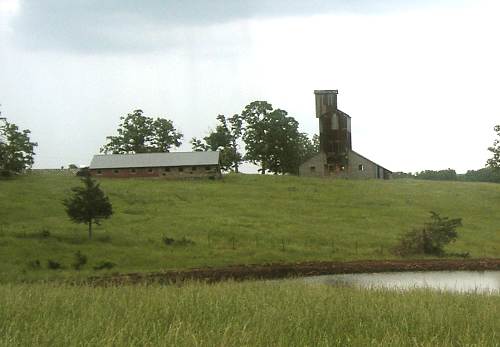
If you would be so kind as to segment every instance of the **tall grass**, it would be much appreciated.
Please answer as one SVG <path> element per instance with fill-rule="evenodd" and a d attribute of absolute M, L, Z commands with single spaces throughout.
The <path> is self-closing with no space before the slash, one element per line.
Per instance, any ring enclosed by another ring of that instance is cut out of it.
<path fill-rule="evenodd" d="M 499 346 L 500 337 L 500 295 L 454 294 L 431 291 L 389 292 L 382 290 L 373 291 L 349 288 L 337 288 L 294 281 L 272 282 L 223 283 L 212 285 L 191 283 L 181 287 L 141 286 L 99 288 L 42 284 L 31 285 L 13 284 L 0 286 L 0 345 L 11 346 L 74 346 L 78 345 L 115 346 L 149 346 L 153 345 L 176 346 Z"/>
<path fill-rule="evenodd" d="M 103 179 L 100 184 L 110 197 L 115 213 L 111 218 L 95 229 L 95 240 L 87 241 L 85 225 L 71 224 L 60 201 L 69 194 L 70 187 L 80 184 L 76 177 L 48 173 L 21 177 L 0 183 L 0 281 L 58 278 L 93 275 L 97 274 L 91 267 L 106 260 L 118 265 L 109 271 L 129 272 L 207 266 L 272 262 L 288 262 L 318 260 L 346 260 L 395 258 L 387 250 L 396 244 L 400 234 L 428 220 L 428 211 L 433 210 L 444 216 L 463 218 L 464 227 L 459 229 L 459 239 L 447 250 L 456 253 L 470 252 L 472 257 L 500 257 L 500 185 L 480 183 L 438 182 L 411 180 L 382 181 L 378 180 L 353 181 L 258 175 L 230 175 L 219 181 L 172 181 L 137 179 Z M 88 264 L 78 273 L 69 267 L 77 250 L 88 256 Z M 183 246 L 166 246 L 162 240 L 166 237 L 176 239 L 188 238 L 196 243 Z M 63 270 L 47 270 L 48 259 L 63 264 Z M 41 263 L 40 269 L 30 266 L 36 259 Z M 48 231 L 51 235 L 41 238 L 42 230 Z"/>

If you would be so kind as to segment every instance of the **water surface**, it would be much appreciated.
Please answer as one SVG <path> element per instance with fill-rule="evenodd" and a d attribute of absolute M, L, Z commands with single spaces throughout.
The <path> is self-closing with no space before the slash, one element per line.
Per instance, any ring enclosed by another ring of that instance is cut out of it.
<path fill-rule="evenodd" d="M 317 276 L 305 278 L 307 282 L 322 283 L 333 285 L 343 285 L 354 286 L 364 288 L 382 288 L 404 290 L 419 288 L 427 288 L 455 292 L 488 292 L 496 294 L 500 294 L 500 271 L 431 271 L 427 272 L 403 272 L 383 273 L 361 274 L 346 274 Z"/>

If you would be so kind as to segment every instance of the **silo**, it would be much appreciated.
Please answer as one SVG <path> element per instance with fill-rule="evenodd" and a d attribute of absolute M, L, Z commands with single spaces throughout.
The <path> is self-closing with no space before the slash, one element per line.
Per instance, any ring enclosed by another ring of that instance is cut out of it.
<path fill-rule="evenodd" d="M 348 166 L 348 156 L 349 152 L 352 148 L 351 143 L 351 124 L 350 116 L 337 109 L 337 100 L 338 90 L 315 90 L 316 116 L 319 120 L 320 136 L 320 151 L 326 154 L 327 160 L 327 171 L 331 173 L 344 171 Z"/>

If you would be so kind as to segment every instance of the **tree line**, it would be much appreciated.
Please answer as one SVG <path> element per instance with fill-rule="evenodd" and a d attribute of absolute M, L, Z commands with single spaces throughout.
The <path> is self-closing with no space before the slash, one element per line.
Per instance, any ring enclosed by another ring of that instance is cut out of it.
<path fill-rule="evenodd" d="M 299 123 L 283 109 L 275 109 L 266 101 L 254 101 L 246 106 L 241 113 L 228 117 L 221 114 L 216 117 L 216 126 L 203 137 L 189 140 L 193 151 L 220 151 L 222 170 L 238 172 L 241 164 L 245 161 L 258 165 L 260 173 L 289 174 L 297 174 L 299 165 L 319 152 L 319 136 L 315 135 L 311 138 L 305 133 L 299 131 Z M 106 143 L 99 149 L 103 153 L 111 153 L 115 154 L 134 153 L 168 152 L 182 144 L 183 134 L 176 129 L 172 121 L 162 117 L 146 117 L 142 110 L 138 109 L 120 118 L 116 135 L 106 136 Z M 35 150 L 37 143 L 30 140 L 31 131 L 27 129 L 21 130 L 17 125 L 10 122 L 5 118 L 0 117 L 0 177 L 5 177 L 20 173 L 31 168 L 34 163 Z M 453 169 L 436 171 L 428 170 L 413 174 L 400 172 L 394 173 L 395 178 L 414 178 L 440 180 L 455 180 L 500 182 L 500 125 L 493 127 L 497 137 L 489 149 L 493 156 L 487 160 L 486 169 L 472 170 L 463 175 L 457 175 Z"/>
<path fill-rule="evenodd" d="M 478 170 L 469 170 L 464 174 L 457 174 L 454 169 L 438 170 L 426 170 L 419 172 L 413 173 L 397 172 L 393 173 L 393 178 L 398 179 L 404 178 L 440 181 L 453 181 L 476 182 L 485 182 L 500 183 L 500 169 L 490 167 L 486 167 Z"/>
<path fill-rule="evenodd" d="M 216 127 L 202 138 L 193 137 L 190 141 L 193 151 L 219 151 L 221 155 L 221 168 L 226 171 L 238 172 L 242 162 L 247 161 L 260 166 L 259 172 L 263 174 L 268 172 L 276 174 L 297 174 L 300 164 L 319 152 L 319 137 L 315 135 L 311 138 L 305 133 L 299 131 L 299 123 L 283 109 L 274 109 L 272 105 L 265 101 L 254 101 L 245 107 L 241 114 L 235 114 L 229 117 L 221 114 L 216 117 Z M 121 122 L 118 127 L 117 135 L 107 137 L 107 142 L 101 149 L 101 153 L 111 153 L 115 154 L 169 152 L 173 148 L 180 147 L 183 134 L 175 128 L 172 121 L 162 118 L 156 118 L 145 116 L 142 110 L 136 110 L 120 118 Z"/>

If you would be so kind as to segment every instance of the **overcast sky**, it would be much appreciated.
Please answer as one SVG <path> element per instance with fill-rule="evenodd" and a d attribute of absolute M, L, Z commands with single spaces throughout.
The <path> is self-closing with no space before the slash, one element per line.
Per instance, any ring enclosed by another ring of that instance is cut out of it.
<path fill-rule="evenodd" d="M 500 123 L 500 44 L 500 2 L 493 0 L 434 1 L 358 0 L 208 0 L 204 1 L 152 0 L 0 0 L 0 100 L 2 115 L 23 128 L 32 129 L 32 139 L 38 142 L 35 168 L 54 168 L 71 163 L 87 164 L 105 142 L 106 136 L 115 134 L 120 116 L 139 108 L 147 115 L 168 117 L 186 135 L 181 150 L 190 150 L 189 139 L 194 136 L 201 137 L 214 125 L 217 114 L 233 115 L 253 100 L 267 100 L 275 106 L 286 110 L 300 122 L 301 130 L 312 135 L 318 131 L 314 111 L 314 89 L 339 89 L 338 107 L 352 116 L 353 149 L 393 171 L 455 168 L 459 172 L 484 167 L 494 138 L 493 126 Z"/>

